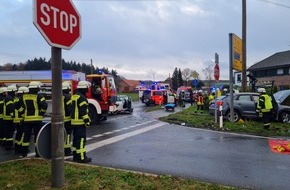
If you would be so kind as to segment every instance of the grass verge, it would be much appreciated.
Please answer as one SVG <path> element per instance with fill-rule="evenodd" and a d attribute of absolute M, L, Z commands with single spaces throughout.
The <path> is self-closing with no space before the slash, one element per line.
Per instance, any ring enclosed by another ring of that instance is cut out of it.
<path fill-rule="evenodd" d="M 65 186 L 60 189 L 65 190 L 125 190 L 159 190 L 196 189 L 219 190 L 232 190 L 237 188 L 208 183 L 185 179 L 162 175 L 156 176 L 143 174 L 100 167 L 86 165 L 82 165 L 66 162 L 64 170 L 65 174 Z M 4 189 L 13 190 L 19 189 L 24 190 L 32 190 L 55 189 L 51 187 L 51 164 L 49 160 L 35 159 L 25 159 L 23 160 L 19 160 L 3 163 L 0 164 L 0 187 Z"/>
<path fill-rule="evenodd" d="M 207 111 L 204 112 L 204 114 L 194 114 L 195 106 L 190 106 L 190 107 L 179 112 L 168 115 L 169 116 L 159 118 L 159 120 L 170 123 L 186 125 L 186 126 L 198 128 L 203 128 L 222 131 L 236 132 L 239 133 L 256 135 L 260 136 L 273 137 L 290 137 L 290 125 L 286 123 L 276 122 L 272 122 L 270 130 L 263 129 L 263 122 L 260 120 L 247 120 L 240 122 L 232 123 L 224 119 L 222 130 L 219 126 L 219 123 L 215 123 L 214 116 L 209 115 Z"/>

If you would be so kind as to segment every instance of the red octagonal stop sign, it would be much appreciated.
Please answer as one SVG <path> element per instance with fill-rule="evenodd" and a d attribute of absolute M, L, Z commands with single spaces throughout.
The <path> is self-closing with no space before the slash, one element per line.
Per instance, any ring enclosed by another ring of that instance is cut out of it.
<path fill-rule="evenodd" d="M 33 22 L 34 24 L 46 40 L 51 46 L 66 49 L 71 49 L 76 42 L 81 38 L 81 20 L 80 16 L 78 12 L 71 1 L 72 0 L 34 0 L 34 18 Z"/>
<path fill-rule="evenodd" d="M 216 81 L 218 81 L 220 76 L 220 71 L 219 66 L 217 63 L 214 68 L 214 77 Z"/>

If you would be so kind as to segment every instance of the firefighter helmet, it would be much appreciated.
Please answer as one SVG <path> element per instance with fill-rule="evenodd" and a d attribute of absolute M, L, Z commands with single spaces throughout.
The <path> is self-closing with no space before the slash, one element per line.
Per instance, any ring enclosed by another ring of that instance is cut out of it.
<path fill-rule="evenodd" d="M 8 92 L 13 92 L 17 91 L 17 88 L 15 84 L 11 85 L 9 85 L 6 90 Z"/>
<path fill-rule="evenodd" d="M 265 88 L 259 88 L 257 89 L 258 93 L 265 93 L 266 92 Z"/>
<path fill-rule="evenodd" d="M 42 86 L 41 82 L 37 81 L 31 81 L 29 84 L 28 88 L 40 88 Z"/>
<path fill-rule="evenodd" d="M 62 90 L 70 90 L 71 88 L 69 82 L 66 81 L 62 83 Z"/>
<path fill-rule="evenodd" d="M 20 88 L 19 86 L 17 93 L 22 93 L 20 94 L 24 93 L 28 93 L 29 91 L 28 87 L 22 86 Z"/>
<path fill-rule="evenodd" d="M 0 87 L 0 93 L 3 93 L 7 91 L 7 87 Z"/>
<path fill-rule="evenodd" d="M 87 81 L 79 81 L 78 86 L 77 84 L 77 89 L 86 89 L 90 87 L 90 83 Z"/>

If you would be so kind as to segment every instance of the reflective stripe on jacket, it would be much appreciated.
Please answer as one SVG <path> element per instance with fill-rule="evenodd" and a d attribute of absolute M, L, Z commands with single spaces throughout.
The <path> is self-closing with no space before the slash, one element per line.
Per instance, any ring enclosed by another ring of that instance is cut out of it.
<path fill-rule="evenodd" d="M 88 113 L 89 113 L 88 108 L 88 102 L 85 96 L 82 94 L 78 92 L 77 93 L 73 95 L 71 99 L 72 101 L 72 106 L 71 121 L 71 125 L 85 125 L 86 121 L 90 122 L 90 119 Z"/>
<path fill-rule="evenodd" d="M 67 122 L 71 120 L 71 110 L 72 102 L 71 98 L 69 94 L 63 94 L 63 104 L 64 118 L 64 122 Z"/>
<path fill-rule="evenodd" d="M 8 120 L 12 121 L 13 120 L 14 112 L 14 99 L 11 95 L 7 95 L 5 98 L 4 102 L 3 113 L 3 120 Z"/>
<path fill-rule="evenodd" d="M 199 105 L 203 105 L 204 103 L 203 96 L 201 95 L 197 95 L 195 99 L 196 104 Z"/>
<path fill-rule="evenodd" d="M 0 119 L 3 119 L 3 112 L 4 110 L 3 111 L 4 107 L 4 102 L 5 98 L 2 96 L 0 96 Z"/>
<path fill-rule="evenodd" d="M 17 110 L 16 108 L 20 101 L 18 97 L 14 97 L 14 103 L 15 107 L 14 114 L 13 123 L 20 123 L 23 119 L 23 118 L 19 112 L 18 108 Z"/>
<path fill-rule="evenodd" d="M 24 94 L 22 98 L 23 99 L 23 103 L 24 109 L 20 109 L 20 110 L 24 110 L 24 122 L 37 121 L 42 121 L 42 120 L 47 108 L 47 104 L 45 99 L 42 95 L 38 94 Z"/>

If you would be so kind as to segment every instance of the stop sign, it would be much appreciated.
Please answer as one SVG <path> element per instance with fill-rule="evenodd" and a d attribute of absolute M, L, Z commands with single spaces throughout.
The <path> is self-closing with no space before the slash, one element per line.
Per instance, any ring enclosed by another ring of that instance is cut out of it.
<path fill-rule="evenodd" d="M 216 81 L 218 81 L 220 76 L 220 73 L 219 64 L 215 64 L 214 71 L 214 77 Z"/>
<path fill-rule="evenodd" d="M 71 49 L 76 42 L 81 38 L 81 20 L 80 16 L 78 12 L 71 1 L 72 0 L 34 0 L 34 18 L 33 22 L 36 27 L 51 46 L 66 49 Z"/>

